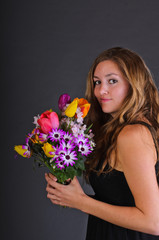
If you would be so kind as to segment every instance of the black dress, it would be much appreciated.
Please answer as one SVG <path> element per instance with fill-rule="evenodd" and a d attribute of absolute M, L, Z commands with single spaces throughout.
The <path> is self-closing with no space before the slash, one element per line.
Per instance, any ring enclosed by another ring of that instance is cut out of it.
<path fill-rule="evenodd" d="M 114 169 L 109 173 L 98 176 L 94 171 L 90 175 L 90 183 L 95 193 L 94 199 L 114 205 L 123 206 L 135 206 L 134 199 L 126 180 L 123 172 Z M 136 231 L 120 227 L 91 215 L 89 215 L 87 229 L 86 240 L 159 240 L 159 236 L 156 236 Z M 156 176 L 159 166 L 159 162 L 155 165 L 156 171 Z M 147 124 L 140 122 L 147 126 L 151 130 L 151 126 Z M 97 169 L 100 167 L 98 165 Z"/>

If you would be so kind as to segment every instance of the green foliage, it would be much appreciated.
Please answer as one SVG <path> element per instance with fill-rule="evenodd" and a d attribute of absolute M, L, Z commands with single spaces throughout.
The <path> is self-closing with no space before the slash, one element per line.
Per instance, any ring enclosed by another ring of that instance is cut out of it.
<path fill-rule="evenodd" d="M 50 165 L 50 163 L 45 161 L 45 165 L 49 168 L 51 173 L 57 178 L 59 183 L 65 184 L 68 179 L 73 179 L 75 175 L 76 176 L 81 176 L 84 170 L 85 170 L 84 161 L 82 158 L 77 160 L 76 160 L 74 165 L 73 166 L 69 166 L 64 169 L 60 169 L 55 165 L 54 160 Z"/>
<path fill-rule="evenodd" d="M 37 163 L 38 167 L 41 167 L 46 166 L 53 175 L 57 178 L 59 183 L 66 184 L 68 179 L 73 179 L 75 175 L 76 176 L 81 176 L 85 168 L 83 156 L 80 154 L 78 154 L 78 160 L 76 160 L 74 165 L 65 167 L 65 169 L 61 169 L 56 167 L 55 161 L 50 162 L 51 158 L 50 158 L 46 156 L 41 148 L 43 146 L 40 144 L 35 143 L 33 144 L 32 145 L 32 149 L 34 149 L 34 153 L 33 155 L 34 159 L 34 163 L 33 167 L 35 170 L 35 166 Z"/>
<path fill-rule="evenodd" d="M 93 124 L 92 124 L 86 129 L 85 134 L 88 134 L 89 130 L 92 128 Z"/>
<path fill-rule="evenodd" d="M 41 153 L 43 151 L 41 147 L 42 147 L 42 144 L 38 143 L 34 143 L 30 141 L 29 140 L 29 144 L 34 153 L 37 154 L 40 152 Z"/>
<path fill-rule="evenodd" d="M 79 170 L 77 169 L 84 170 L 85 170 L 85 167 L 83 159 L 79 160 L 77 160 L 75 166 L 76 169 Z"/>

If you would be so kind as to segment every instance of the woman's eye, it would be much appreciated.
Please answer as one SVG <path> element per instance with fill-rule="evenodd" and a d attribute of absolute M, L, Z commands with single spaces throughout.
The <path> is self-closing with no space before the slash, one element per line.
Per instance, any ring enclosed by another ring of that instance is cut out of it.
<path fill-rule="evenodd" d="M 109 83 L 112 84 L 116 83 L 118 81 L 114 79 L 109 79 Z"/>
<path fill-rule="evenodd" d="M 99 82 L 101 81 L 97 80 L 95 81 L 94 82 L 94 86 L 99 85 L 101 83 Z"/>

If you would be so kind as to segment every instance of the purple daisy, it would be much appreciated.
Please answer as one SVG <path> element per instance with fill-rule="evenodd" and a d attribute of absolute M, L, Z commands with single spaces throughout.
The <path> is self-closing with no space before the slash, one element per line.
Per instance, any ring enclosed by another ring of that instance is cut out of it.
<path fill-rule="evenodd" d="M 39 136 L 38 136 L 40 141 L 43 142 L 47 140 L 48 135 L 43 133 L 40 133 Z"/>
<path fill-rule="evenodd" d="M 56 163 L 57 168 L 60 168 L 61 170 L 65 168 L 64 163 L 63 161 L 57 160 L 55 161 Z"/>
<path fill-rule="evenodd" d="M 76 144 L 78 145 L 82 145 L 87 144 L 88 140 L 88 138 L 86 138 L 81 134 L 79 135 L 78 136 L 75 140 Z"/>
<path fill-rule="evenodd" d="M 69 134 L 68 132 L 63 134 L 63 138 L 65 142 L 72 141 L 74 140 L 74 138 L 72 134 Z"/>
<path fill-rule="evenodd" d="M 78 149 L 81 154 L 86 156 L 91 153 L 91 149 L 90 151 L 91 148 L 89 144 L 79 144 L 78 147 L 80 149 Z"/>
<path fill-rule="evenodd" d="M 70 141 L 65 141 L 62 139 L 61 143 L 60 141 L 60 147 L 63 149 L 67 149 L 65 150 L 71 149 L 72 151 L 75 147 L 75 144 Z"/>
<path fill-rule="evenodd" d="M 49 137 L 52 142 L 54 141 L 58 141 L 63 137 L 64 131 L 59 129 L 52 129 L 51 133 L 50 131 L 48 137 L 48 139 Z"/>
<path fill-rule="evenodd" d="M 56 148 L 55 155 L 56 157 L 60 157 L 61 155 L 65 155 L 66 151 L 66 150 L 60 143 L 60 146 Z"/>
<path fill-rule="evenodd" d="M 78 160 L 77 157 L 77 155 L 75 151 L 72 151 L 69 149 L 65 151 L 65 154 L 60 156 L 60 159 L 65 163 L 63 164 L 69 166 L 69 165 L 73 166 L 75 164 L 74 160 Z"/>

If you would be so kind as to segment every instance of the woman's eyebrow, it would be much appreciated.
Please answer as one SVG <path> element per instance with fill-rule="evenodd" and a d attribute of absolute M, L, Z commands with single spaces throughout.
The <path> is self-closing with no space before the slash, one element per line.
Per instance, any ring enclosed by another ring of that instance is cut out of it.
<path fill-rule="evenodd" d="M 114 75 L 118 76 L 118 74 L 114 73 L 110 73 L 105 76 L 108 77 Z"/>
<path fill-rule="evenodd" d="M 99 79 L 99 77 L 95 76 L 92 77 L 95 78 Z"/>
<path fill-rule="evenodd" d="M 118 74 L 114 73 L 110 73 L 106 75 L 105 76 L 105 77 L 109 77 L 113 75 L 120 76 Z M 95 78 L 99 79 L 99 77 L 97 76 L 93 76 L 93 78 Z"/>

